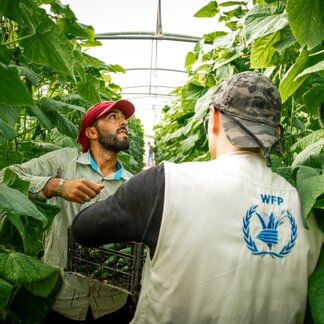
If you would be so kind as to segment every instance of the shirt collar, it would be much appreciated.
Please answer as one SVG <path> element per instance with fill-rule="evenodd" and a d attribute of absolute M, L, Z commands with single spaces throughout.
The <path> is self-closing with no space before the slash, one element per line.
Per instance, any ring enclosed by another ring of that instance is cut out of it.
<path fill-rule="evenodd" d="M 77 161 L 78 162 L 82 164 L 87 164 L 96 172 L 101 174 L 101 172 L 92 156 L 90 152 L 90 150 L 89 150 L 86 152 L 81 154 Z M 116 172 L 113 173 L 106 177 L 104 178 L 111 178 L 118 181 L 119 179 L 120 181 L 122 177 L 123 179 L 123 169 L 124 171 L 122 164 L 118 161 L 117 160 L 116 167 Z"/>

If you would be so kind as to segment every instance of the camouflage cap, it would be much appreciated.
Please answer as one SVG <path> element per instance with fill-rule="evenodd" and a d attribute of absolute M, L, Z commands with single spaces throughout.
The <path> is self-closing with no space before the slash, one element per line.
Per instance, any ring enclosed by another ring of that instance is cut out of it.
<path fill-rule="evenodd" d="M 212 103 L 215 108 L 223 112 L 222 117 L 224 130 L 228 138 L 232 144 L 238 147 L 260 147 L 261 142 L 264 148 L 273 147 L 280 150 L 278 142 L 280 134 L 278 130 L 280 122 L 281 100 L 280 95 L 277 88 L 271 80 L 260 73 L 251 71 L 236 74 L 227 79 L 217 86 L 212 97 Z M 260 143 L 255 142 L 257 141 L 243 129 L 245 128 L 256 137 Z"/>

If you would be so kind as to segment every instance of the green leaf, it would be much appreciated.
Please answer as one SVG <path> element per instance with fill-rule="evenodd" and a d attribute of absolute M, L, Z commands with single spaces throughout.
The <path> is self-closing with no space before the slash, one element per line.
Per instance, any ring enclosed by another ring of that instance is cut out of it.
<path fill-rule="evenodd" d="M 0 46 L 0 62 L 1 62 L 6 65 L 9 65 L 10 63 L 11 58 L 13 55 L 13 53 L 14 49 L 9 49 L 8 47 Z"/>
<path fill-rule="evenodd" d="M 227 35 L 227 33 L 223 31 L 216 31 L 206 34 L 204 34 L 203 37 L 206 43 L 213 43 L 214 39 L 218 37 Z"/>
<path fill-rule="evenodd" d="M 51 111 L 57 111 L 62 110 L 66 108 L 70 109 L 73 111 L 77 110 L 83 113 L 85 112 L 85 108 L 81 106 L 70 104 L 66 102 L 62 101 L 54 100 L 49 98 L 43 97 L 38 102 L 39 106 L 41 107 L 42 111 L 46 112 Z"/>
<path fill-rule="evenodd" d="M 299 152 L 305 149 L 311 145 L 324 138 L 324 129 L 320 129 L 316 131 L 315 131 L 308 135 L 304 137 L 299 140 L 293 145 L 291 147 L 291 151 L 299 151 Z M 298 160 L 294 163 L 300 163 Z M 301 159 L 301 157 L 297 158 L 300 159 Z M 323 144 L 324 146 L 324 142 L 323 140 Z M 307 155 L 307 151 L 304 152 L 305 153 L 306 152 Z"/>
<path fill-rule="evenodd" d="M 53 204 L 49 204 L 45 202 L 37 201 L 34 202 L 34 203 L 40 211 L 41 212 L 45 215 L 46 215 L 48 222 L 46 226 L 49 227 L 57 213 L 60 211 L 60 207 L 57 207 L 59 206 Z"/>
<path fill-rule="evenodd" d="M 26 111 L 27 111 L 29 115 L 36 117 L 38 120 L 42 125 L 44 127 L 48 130 L 50 130 L 54 128 L 54 126 L 52 122 L 47 113 L 45 113 L 40 109 L 39 105 L 35 105 L 37 106 L 30 107 L 26 107 Z"/>
<path fill-rule="evenodd" d="M 280 53 L 282 52 L 297 42 L 291 33 L 286 35 L 285 36 L 285 37 L 275 44 L 273 45 L 277 52 Z"/>
<path fill-rule="evenodd" d="M 123 73 L 127 72 L 126 71 L 123 67 L 117 64 L 110 64 L 107 66 L 109 71 L 116 73 L 118 72 Z"/>
<path fill-rule="evenodd" d="M 281 32 L 279 31 L 274 33 L 273 33 L 264 37 L 260 37 L 253 42 L 251 49 L 251 67 L 256 69 L 257 68 L 265 68 L 270 66 L 274 66 L 278 60 L 278 54 L 273 45 L 280 40 Z"/>
<path fill-rule="evenodd" d="M 269 6 L 255 6 L 247 13 L 244 24 L 243 29 L 244 34 L 247 44 L 249 44 L 256 39 L 262 36 L 265 36 L 276 32 L 282 29 L 288 25 L 288 21 L 287 16 L 285 12 L 275 12 L 273 8 Z"/>
<path fill-rule="evenodd" d="M 1 119 L 12 127 L 14 127 L 16 122 L 20 115 L 20 112 L 21 108 L 17 106 L 8 105 L 2 104 L 0 104 L 0 117 Z"/>
<path fill-rule="evenodd" d="M 322 199 L 318 199 L 315 204 L 314 207 L 314 208 L 319 209 L 320 209 L 324 210 L 324 198 Z"/>
<path fill-rule="evenodd" d="M 324 173 L 320 174 L 316 169 L 306 166 L 300 166 L 297 172 L 296 182 L 298 191 L 300 196 L 302 208 L 302 213 L 305 226 L 307 227 L 307 220 L 312 209 L 316 202 L 317 198 L 324 194 Z"/>
<path fill-rule="evenodd" d="M 67 108 L 83 112 L 86 110 L 82 107 L 46 98 L 43 98 L 36 103 L 39 104 L 35 107 L 27 108 L 28 113 L 38 118 L 41 123 L 46 129 L 51 130 L 55 127 L 57 127 L 61 133 L 74 138 L 76 137 L 78 132 L 78 128 L 69 120 L 60 114 L 57 110 L 62 110 L 63 108 Z"/>
<path fill-rule="evenodd" d="M 27 196 L 28 194 L 29 185 L 29 181 L 27 181 L 20 179 L 16 173 L 9 168 L 6 168 L 4 172 L 3 183 L 4 184 L 14 189 L 18 190 Z"/>
<path fill-rule="evenodd" d="M 51 310 L 50 309 L 53 303 L 61 285 L 61 280 L 58 280 L 57 284 L 55 287 L 47 297 L 36 296 L 23 287 L 15 292 L 14 306 L 12 307 L 15 318 L 15 323 L 34 324 L 38 323 L 42 323 L 46 322 L 46 318 Z"/>
<path fill-rule="evenodd" d="M 301 152 L 296 156 L 292 164 L 292 167 L 295 168 L 302 165 L 320 169 L 324 168 L 324 138 L 321 138 L 316 142 L 308 146 Z"/>
<path fill-rule="evenodd" d="M 30 256 L 17 252 L 10 252 L 6 253 L 0 253 L 0 277 L 14 285 L 23 285 L 31 292 L 36 295 L 46 297 L 53 289 L 59 277 L 59 269 L 48 265 Z"/>
<path fill-rule="evenodd" d="M 186 94 L 185 95 L 186 100 L 187 99 L 194 99 L 196 100 L 202 96 L 208 89 L 205 88 L 205 87 L 192 83 L 189 84 Z"/>
<path fill-rule="evenodd" d="M 22 17 L 25 26 L 22 30 L 19 36 L 21 37 L 20 43 L 24 50 L 24 56 L 33 63 L 46 65 L 60 72 L 73 75 L 74 57 L 72 47 L 58 26 L 49 18 L 44 10 L 35 6 L 32 1 L 21 1 L 19 7 L 19 13 Z"/>
<path fill-rule="evenodd" d="M 210 1 L 209 3 L 197 11 L 194 15 L 194 17 L 202 18 L 209 17 L 215 17 L 218 12 L 218 6 L 216 1 Z"/>
<path fill-rule="evenodd" d="M 10 234 L 10 239 L 17 242 L 17 237 L 12 233 L 14 233 L 12 229 L 10 230 L 8 222 L 16 229 L 20 236 L 23 244 L 23 251 L 27 254 L 34 256 L 38 256 L 43 249 L 42 239 L 43 235 L 45 229 L 49 227 L 60 208 L 58 206 L 35 201 L 37 208 L 42 214 L 46 216 L 47 222 L 45 227 L 44 224 L 45 223 L 31 217 L 22 216 L 17 214 L 12 213 L 4 213 L 0 215 L 1 224 L 6 224 L 5 228 Z M 4 228 L 0 229 L 0 233 L 5 235 Z"/>
<path fill-rule="evenodd" d="M 314 65 L 307 68 L 301 73 L 297 75 L 296 79 L 303 76 L 308 74 L 313 73 L 324 70 L 324 61 L 320 61 L 322 62 L 319 62 Z"/>
<path fill-rule="evenodd" d="M 47 223 L 47 219 L 27 197 L 23 194 L 17 190 L 8 187 L 0 183 L 0 213 L 9 214 L 25 215 L 40 220 L 45 226 Z"/>
<path fill-rule="evenodd" d="M 20 106 L 27 105 L 33 105 L 34 103 L 32 97 L 25 86 L 24 86 L 19 77 L 17 68 L 9 66 L 5 66 L 0 61 L 0 76 L 1 74 L 0 83 L 0 103 L 11 105 L 16 105 Z"/>
<path fill-rule="evenodd" d="M 80 96 L 87 101 L 91 103 L 95 103 L 101 101 L 98 91 L 99 84 L 98 80 L 91 76 L 92 75 L 87 75 L 86 78 L 81 81 L 77 83 L 77 90 Z"/>
<path fill-rule="evenodd" d="M 223 48 L 227 49 L 234 45 L 234 44 L 236 37 L 236 33 L 234 32 L 230 33 L 217 33 L 217 37 L 215 37 L 213 41 L 213 46 L 214 44 L 215 48 Z"/>
<path fill-rule="evenodd" d="M 209 89 L 206 93 L 197 99 L 195 106 L 195 118 L 197 115 L 197 118 L 202 120 L 203 116 L 206 112 L 208 108 L 208 107 L 212 101 L 212 97 L 215 91 L 215 87 L 214 87 L 210 89 Z"/>
<path fill-rule="evenodd" d="M 303 95 L 303 100 L 307 107 L 309 112 L 313 115 L 316 115 L 318 110 L 321 105 L 322 102 L 324 102 L 324 85 L 316 84 L 312 86 L 313 87 Z"/>
<path fill-rule="evenodd" d="M 3 313 L 7 307 L 13 288 L 13 286 L 9 283 L 1 278 L 0 279 L 0 312 Z"/>
<path fill-rule="evenodd" d="M 38 74 L 36 73 L 26 66 L 16 66 L 20 75 L 27 78 L 32 84 L 37 84 L 43 78 Z"/>
<path fill-rule="evenodd" d="M 183 152 L 187 152 L 191 150 L 195 145 L 195 144 L 199 138 L 197 134 L 192 134 L 194 135 L 191 135 L 182 142 L 182 148 Z"/>
<path fill-rule="evenodd" d="M 309 50 L 321 43 L 324 39 L 324 4 L 323 0 L 287 0 L 286 10 L 287 10 L 288 17 L 291 30 L 301 47 L 307 46 Z"/>
<path fill-rule="evenodd" d="M 309 279 L 308 284 L 308 289 L 309 287 L 308 293 L 311 311 L 314 323 L 320 324 L 324 324 L 324 311 L 323 313 L 324 307 L 324 246 L 323 244 L 317 265 L 315 270 Z"/>
<path fill-rule="evenodd" d="M 49 111 L 45 114 L 51 119 L 52 122 L 62 134 L 64 134 L 72 138 L 76 138 L 78 134 L 78 127 L 71 122 L 71 121 L 63 116 L 58 112 Z"/>
<path fill-rule="evenodd" d="M 296 61 L 290 68 L 284 76 L 279 86 L 279 91 L 281 95 L 282 101 L 284 102 L 300 87 L 302 83 L 306 80 L 307 76 L 305 75 L 297 79 L 296 80 L 296 76 L 308 66 L 309 60 L 309 56 L 307 51 L 303 50 Z"/>
<path fill-rule="evenodd" d="M 59 206 L 39 202 L 35 202 L 37 208 L 47 217 L 47 223 L 45 227 L 40 221 L 33 218 L 29 218 L 16 215 L 8 214 L 7 213 L 6 218 L 18 231 L 21 237 L 23 245 L 23 250 L 26 254 L 37 257 L 43 249 L 43 235 L 44 231 L 48 228 L 55 216 L 59 210 Z M 16 237 L 11 236 L 11 240 L 16 240 Z M 9 226 L 7 223 L 7 228 Z M 12 233 L 12 229 L 10 232 Z"/>
<path fill-rule="evenodd" d="M 15 129 L 13 128 L 5 122 L 0 118 L 0 143 L 4 143 L 16 137 L 17 135 Z"/>
<path fill-rule="evenodd" d="M 190 71 L 192 66 L 195 62 L 197 57 L 196 54 L 190 51 L 189 51 L 186 56 L 185 61 L 185 67 L 188 72 Z"/>
<path fill-rule="evenodd" d="M 72 17 L 66 17 L 64 18 L 58 19 L 57 23 L 63 31 L 64 33 L 69 39 L 72 38 L 80 37 L 86 39 L 91 42 L 95 42 L 95 38 L 94 29 L 92 26 L 79 23 L 77 21 L 75 17 L 71 18 Z M 98 42 L 99 46 L 100 42 Z"/>

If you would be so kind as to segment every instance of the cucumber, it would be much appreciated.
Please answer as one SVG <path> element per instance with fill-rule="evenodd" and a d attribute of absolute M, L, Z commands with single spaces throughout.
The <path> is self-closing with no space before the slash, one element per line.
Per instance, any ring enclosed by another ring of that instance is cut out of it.
<path fill-rule="evenodd" d="M 132 250 L 131 247 L 126 247 L 128 248 L 125 248 L 118 251 L 126 254 L 131 254 Z"/>
<path fill-rule="evenodd" d="M 106 244 L 102 246 L 104 249 L 108 249 L 118 251 L 124 248 L 125 246 L 124 244 L 118 243 L 108 243 L 110 244 Z"/>

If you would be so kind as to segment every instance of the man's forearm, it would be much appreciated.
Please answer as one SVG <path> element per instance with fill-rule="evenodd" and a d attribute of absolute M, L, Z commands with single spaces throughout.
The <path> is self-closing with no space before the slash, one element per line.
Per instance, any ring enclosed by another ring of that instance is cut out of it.
<path fill-rule="evenodd" d="M 63 187 L 64 183 L 64 179 L 60 178 L 50 178 L 45 185 L 43 189 L 43 192 L 44 194 L 48 199 L 53 197 L 54 196 L 59 196 L 61 195 L 61 191 Z"/>

